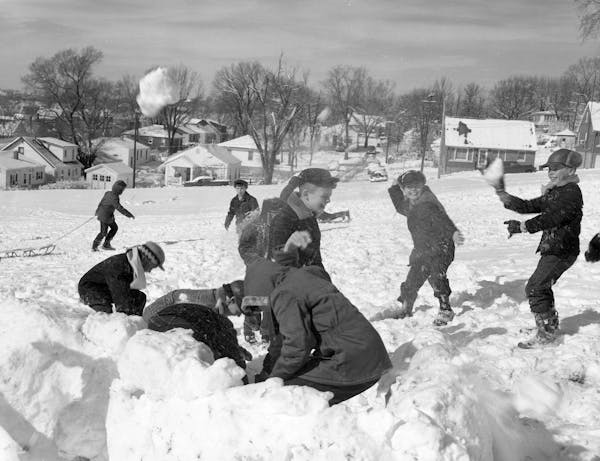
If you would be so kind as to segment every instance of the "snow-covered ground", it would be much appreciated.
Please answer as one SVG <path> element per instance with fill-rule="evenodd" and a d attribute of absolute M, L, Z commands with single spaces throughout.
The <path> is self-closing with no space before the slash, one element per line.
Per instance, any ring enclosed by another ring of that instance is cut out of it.
<path fill-rule="evenodd" d="M 518 235 L 508 240 L 503 221 L 517 216 L 506 210 L 475 171 L 437 179 L 430 173 L 430 185 L 467 239 L 448 272 L 453 292 L 451 300 L 458 315 L 448 327 L 436 329 L 431 326 L 438 305 L 428 284 L 421 291 L 413 319 L 374 321 L 395 364 L 393 373 L 383 378 L 380 385 L 345 403 L 329 408 L 326 395 L 307 388 L 283 387 L 279 380 L 241 386 L 242 371 L 229 359 L 213 360 L 210 351 L 183 329 L 161 334 L 147 330 L 141 318 L 96 313 L 79 303 L 75 285 L 82 274 L 108 254 L 89 251 L 98 226 L 95 220 L 88 222 L 103 191 L 67 190 L 0 192 L 0 250 L 58 243 L 52 256 L 0 259 L 0 460 L 265 460 L 600 460 L 600 287 L 600 264 L 590 264 L 581 257 L 554 288 L 563 333 L 558 344 L 533 351 L 515 347 L 533 324 L 523 288 L 537 261 L 535 251 L 540 235 Z M 150 301 L 173 289 L 213 287 L 244 276 L 244 266 L 237 253 L 235 232 L 225 232 L 223 222 L 233 188 L 199 188 L 127 189 L 121 202 L 137 216 L 134 221 L 118 215 L 119 233 L 113 243 L 122 248 L 149 240 L 161 242 L 166 254 L 166 272 L 154 271 L 149 276 L 147 294 Z M 323 261 L 338 288 L 369 318 L 393 303 L 406 272 L 411 240 L 404 219 L 394 213 L 384 183 L 357 182 L 339 184 L 329 210 L 351 209 L 351 223 L 323 225 Z M 600 170 L 580 171 L 585 202 L 581 249 L 600 228 L 600 208 L 597 203 Z M 523 197 L 537 196 L 546 174 L 507 175 L 507 191 Z M 259 370 L 265 347 L 246 344 L 240 340 L 256 357 L 247 370 L 251 376 Z M 252 186 L 249 191 L 260 200 L 277 194 L 282 186 Z M 242 318 L 233 318 L 236 327 L 241 328 Z"/>

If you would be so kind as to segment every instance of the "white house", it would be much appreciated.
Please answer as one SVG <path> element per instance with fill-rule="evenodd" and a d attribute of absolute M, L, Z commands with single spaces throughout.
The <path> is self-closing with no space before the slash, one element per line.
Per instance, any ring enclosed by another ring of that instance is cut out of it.
<path fill-rule="evenodd" d="M 174 184 L 180 184 L 184 181 L 188 181 L 198 176 L 204 175 L 211 176 L 215 179 L 225 179 L 232 181 L 240 177 L 241 161 L 230 153 L 225 148 L 214 145 L 198 145 L 182 151 L 167 158 L 160 168 L 164 168 L 165 178 L 165 185 Z"/>
<path fill-rule="evenodd" d="M 92 142 L 97 145 L 100 144 L 97 153 L 97 157 L 94 164 L 120 162 L 133 167 L 134 149 L 134 140 L 126 137 L 119 138 L 116 137 L 112 138 L 98 138 Z M 136 162 L 136 166 L 143 165 L 152 159 L 149 146 L 137 141 L 135 148 L 137 155 Z"/>
<path fill-rule="evenodd" d="M 11 152 L 15 154 L 19 160 L 26 160 L 39 165 L 43 165 L 47 181 L 79 180 L 81 177 L 83 165 L 76 158 L 77 150 L 74 144 L 64 142 L 54 138 L 45 138 L 17 137 L 9 143 L 0 148 L 2 152 Z"/>
<path fill-rule="evenodd" d="M 217 145 L 226 149 L 231 154 L 241 161 L 241 175 L 245 177 L 255 175 L 262 175 L 262 162 L 257 147 L 251 135 L 245 135 L 240 137 L 223 142 Z"/>
<path fill-rule="evenodd" d="M 16 159 L 12 156 L 6 155 L 0 155 L 0 189 L 7 189 L 19 187 L 29 188 L 41 185 L 45 183 L 44 166 L 25 160 L 20 160 Z"/>
<path fill-rule="evenodd" d="M 537 146 L 537 141 L 534 122 L 515 120 L 493 119 L 477 119 L 450 117 L 445 117 L 445 123 L 444 142 L 447 160 L 446 169 L 448 173 L 473 169 L 483 167 L 492 159 L 499 157 L 506 161 L 514 161 L 527 165 L 534 165 Z"/>
<path fill-rule="evenodd" d="M 92 189 L 111 189 L 113 184 L 118 180 L 122 180 L 129 186 L 131 186 L 133 182 L 133 169 L 122 162 L 116 162 L 112 163 L 104 163 L 93 166 L 85 170 L 86 175 L 86 179 Z"/>

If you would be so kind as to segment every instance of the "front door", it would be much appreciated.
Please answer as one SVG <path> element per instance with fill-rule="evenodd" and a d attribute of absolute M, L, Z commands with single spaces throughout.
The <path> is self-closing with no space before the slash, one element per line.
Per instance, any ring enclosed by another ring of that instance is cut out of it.
<path fill-rule="evenodd" d="M 487 159 L 488 155 L 487 150 L 479 150 L 478 155 L 478 167 L 485 167 L 487 163 Z"/>

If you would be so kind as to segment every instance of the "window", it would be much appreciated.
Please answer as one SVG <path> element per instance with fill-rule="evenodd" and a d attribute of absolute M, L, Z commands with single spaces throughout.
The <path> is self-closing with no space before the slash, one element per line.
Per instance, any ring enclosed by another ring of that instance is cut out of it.
<path fill-rule="evenodd" d="M 100 181 L 104 181 L 105 179 L 104 175 L 100 175 L 99 178 Z"/>
<path fill-rule="evenodd" d="M 10 174 L 10 185 L 17 185 L 18 183 L 18 178 L 17 174 Z"/>
<path fill-rule="evenodd" d="M 71 170 L 69 170 L 71 169 L 67 170 L 67 174 L 70 178 L 71 174 Z"/>
<path fill-rule="evenodd" d="M 98 180 L 98 176 L 97 174 L 93 174 L 92 176 L 92 180 Z"/>
<path fill-rule="evenodd" d="M 111 182 L 111 176 L 106 176 L 106 182 Z"/>
<path fill-rule="evenodd" d="M 517 155 L 517 161 L 521 161 L 522 162 L 526 161 L 526 152 L 524 151 L 519 151 Z"/>
<path fill-rule="evenodd" d="M 40 180 L 43 179 L 43 172 L 39 171 L 37 172 L 36 173 L 36 180 Z"/>
<path fill-rule="evenodd" d="M 23 184 L 27 184 L 27 176 L 25 173 L 23 176 Z"/>
<path fill-rule="evenodd" d="M 454 159 L 457 160 L 461 160 L 465 161 L 468 160 L 468 151 L 467 149 L 463 149 L 457 148 L 459 149 L 455 149 Z"/>
<path fill-rule="evenodd" d="M 248 153 L 248 160 L 251 161 L 253 160 L 253 151 L 250 150 Z"/>

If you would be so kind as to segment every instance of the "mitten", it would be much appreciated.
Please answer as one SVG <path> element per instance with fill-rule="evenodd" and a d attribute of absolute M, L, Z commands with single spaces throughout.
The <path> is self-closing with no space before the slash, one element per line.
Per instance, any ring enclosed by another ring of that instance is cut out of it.
<path fill-rule="evenodd" d="M 521 222 L 516 220 L 508 220 L 503 223 L 507 225 L 508 234 L 509 232 L 509 237 L 507 238 L 511 238 L 513 234 L 522 232 L 521 226 Z"/>
<path fill-rule="evenodd" d="M 588 245 L 588 249 L 585 253 L 585 258 L 587 262 L 596 262 L 600 261 L 600 233 L 597 233 L 591 240 Z"/>

